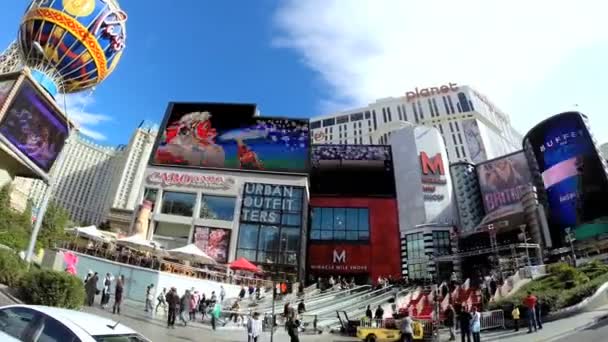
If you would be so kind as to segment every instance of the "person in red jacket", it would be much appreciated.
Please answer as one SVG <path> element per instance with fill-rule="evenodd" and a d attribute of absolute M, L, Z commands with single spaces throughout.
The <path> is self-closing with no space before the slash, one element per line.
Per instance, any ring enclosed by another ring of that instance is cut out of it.
<path fill-rule="evenodd" d="M 529 290 L 525 299 L 524 297 L 523 303 L 526 307 L 527 309 L 528 327 L 529 328 L 528 333 L 532 333 L 532 327 L 534 328 L 534 332 L 538 331 L 537 330 L 537 327 L 535 309 L 537 303 L 537 299 Z"/>

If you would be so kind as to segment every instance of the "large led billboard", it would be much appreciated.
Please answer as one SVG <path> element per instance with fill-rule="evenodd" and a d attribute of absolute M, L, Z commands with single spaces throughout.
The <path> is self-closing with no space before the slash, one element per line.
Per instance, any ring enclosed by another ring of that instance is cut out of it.
<path fill-rule="evenodd" d="M 192 167 L 299 173 L 308 173 L 310 141 L 308 120 L 302 119 L 268 118 L 255 116 L 255 105 L 245 104 L 201 103 L 170 103 L 160 134 L 151 158 L 151 164 Z"/>
<path fill-rule="evenodd" d="M 532 150 L 546 190 L 551 224 L 559 229 L 559 235 L 563 234 L 563 229 L 568 227 L 572 228 L 600 217 L 608 216 L 608 208 L 605 203 L 608 192 L 608 180 L 604 167 L 586 124 L 583 115 L 577 112 L 566 112 L 552 117 L 542 122 L 529 131 L 524 140 L 524 147 Z"/>
<path fill-rule="evenodd" d="M 0 122 L 0 132 L 8 142 L 44 172 L 48 172 L 62 149 L 69 132 L 68 123 L 63 115 L 31 82 L 28 78 L 24 78 L 22 83 L 7 107 L 5 113 Z"/>
<path fill-rule="evenodd" d="M 226 229 L 203 227 L 196 226 L 195 229 L 193 238 L 196 246 L 219 263 L 226 263 L 228 259 L 231 231 Z"/>
<path fill-rule="evenodd" d="M 358 196 L 378 195 L 395 196 L 395 182 L 393 172 L 393 166 L 391 150 L 390 146 L 344 145 L 312 145 L 311 193 L 319 195 L 335 195 Z"/>
<path fill-rule="evenodd" d="M 509 155 L 485 162 L 477 165 L 476 169 L 479 181 L 480 190 L 486 214 L 491 213 L 499 209 L 519 202 L 522 196 L 532 183 L 532 178 L 524 152 L 518 152 Z"/>

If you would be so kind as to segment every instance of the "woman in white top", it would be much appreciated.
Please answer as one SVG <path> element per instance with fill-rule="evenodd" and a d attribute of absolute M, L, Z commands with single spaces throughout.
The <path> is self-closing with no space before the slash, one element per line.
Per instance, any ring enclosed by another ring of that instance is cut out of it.
<path fill-rule="evenodd" d="M 258 338 L 262 333 L 262 322 L 259 318 L 259 313 L 255 312 L 249 320 L 247 325 L 248 337 L 248 341 L 251 342 L 258 342 Z"/>
<path fill-rule="evenodd" d="M 471 330 L 473 337 L 473 342 L 480 342 L 480 314 L 475 306 L 473 306 L 471 314 L 472 318 L 471 319 Z"/>

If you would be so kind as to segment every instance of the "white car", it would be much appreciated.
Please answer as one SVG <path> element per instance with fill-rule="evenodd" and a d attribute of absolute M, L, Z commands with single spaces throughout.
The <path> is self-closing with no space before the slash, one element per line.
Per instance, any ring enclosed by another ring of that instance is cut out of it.
<path fill-rule="evenodd" d="M 83 312 L 53 307 L 25 305 L 13 305 L 0 308 L 0 341 L 51 342 L 151 342 L 135 331 L 117 322 L 101 317 Z"/>

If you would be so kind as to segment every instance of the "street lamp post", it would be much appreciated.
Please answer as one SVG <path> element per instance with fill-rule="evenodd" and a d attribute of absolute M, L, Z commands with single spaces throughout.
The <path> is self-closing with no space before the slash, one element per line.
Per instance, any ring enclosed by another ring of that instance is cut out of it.
<path fill-rule="evenodd" d="M 566 233 L 566 238 L 569 243 L 572 256 L 574 265 L 576 268 L 577 262 L 576 254 L 575 252 L 573 243 L 575 239 L 572 235 L 572 232 L 570 227 L 568 227 L 565 229 Z"/>

